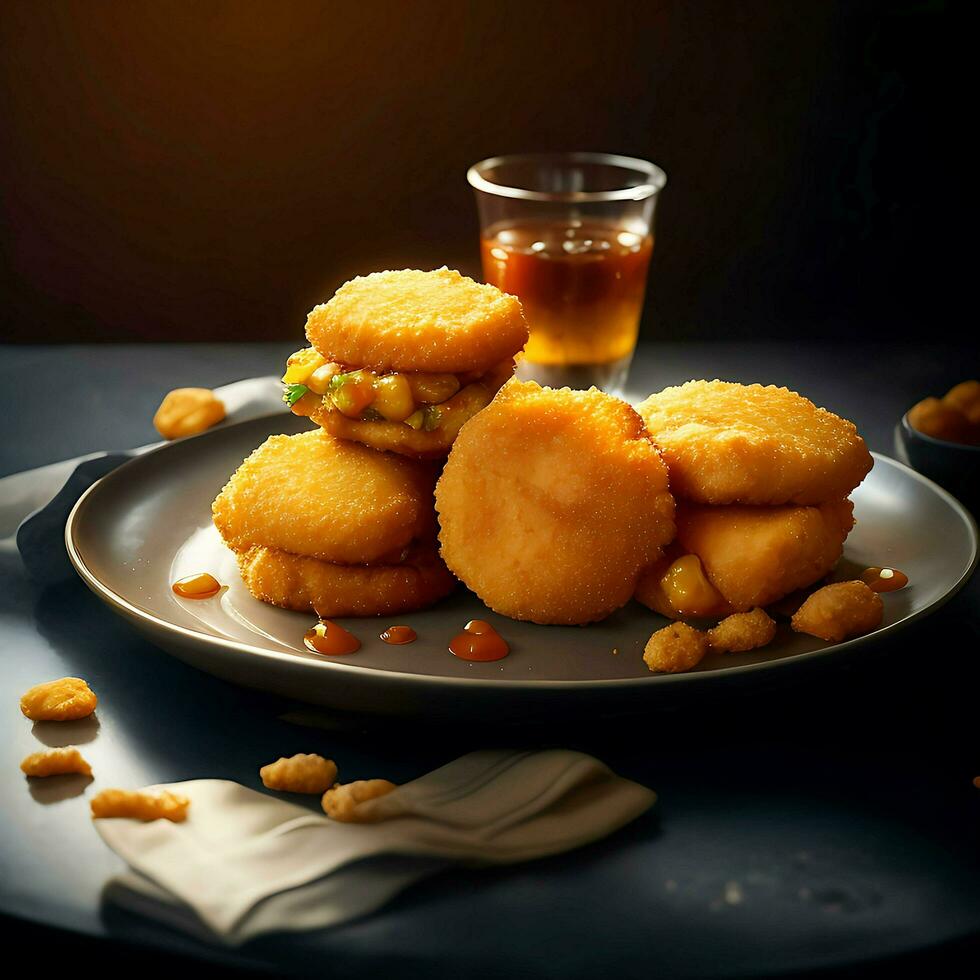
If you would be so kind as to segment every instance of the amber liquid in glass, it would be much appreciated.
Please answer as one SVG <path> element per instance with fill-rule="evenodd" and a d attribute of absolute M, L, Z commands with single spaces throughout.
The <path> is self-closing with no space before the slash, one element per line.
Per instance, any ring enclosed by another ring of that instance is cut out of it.
<path fill-rule="evenodd" d="M 517 373 L 550 385 L 597 386 L 615 390 L 621 388 L 636 344 L 653 238 L 622 227 L 591 222 L 565 222 L 498 225 L 486 230 L 480 240 L 484 279 L 521 300 L 530 329 L 530 338 Z"/>

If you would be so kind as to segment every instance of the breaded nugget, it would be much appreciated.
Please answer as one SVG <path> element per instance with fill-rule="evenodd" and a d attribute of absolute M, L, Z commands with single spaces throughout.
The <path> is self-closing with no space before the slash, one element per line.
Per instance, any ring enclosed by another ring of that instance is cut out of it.
<path fill-rule="evenodd" d="M 513 618 L 541 623 L 585 623 L 602 619 L 631 598 L 640 570 L 650 564 L 673 535 L 673 500 L 667 488 L 667 470 L 635 411 L 623 401 L 601 392 L 544 389 L 534 383 L 511 380 L 489 406 L 465 424 L 456 440 L 435 493 L 439 516 L 441 552 L 449 568 L 493 610 Z"/>
<path fill-rule="evenodd" d="M 522 350 L 529 334 L 519 300 L 490 285 L 480 284 L 454 270 L 443 268 L 432 271 L 403 270 L 380 272 L 356 278 L 342 286 L 330 301 L 314 308 L 307 318 L 306 332 L 311 344 L 328 360 L 378 371 L 449 372 L 483 371 Z"/>
<path fill-rule="evenodd" d="M 402 422 L 379 419 L 359 419 L 351 418 L 336 410 L 328 396 L 311 398 L 309 403 L 309 418 L 337 438 L 357 441 L 378 450 L 392 452 L 420 459 L 440 459 L 446 456 L 463 424 L 490 402 L 499 389 L 513 374 L 513 361 L 509 360 L 493 368 L 481 378 L 464 386 L 452 397 L 438 406 L 439 424 L 430 430 L 423 428 L 415 429 Z M 300 411 L 304 412 L 305 406 L 299 405 Z"/>
<path fill-rule="evenodd" d="M 675 622 L 653 633 L 646 644 L 643 656 L 644 661 L 652 672 L 673 673 L 685 672 L 696 666 L 708 652 L 708 638 L 706 634 L 682 622 Z"/>
<path fill-rule="evenodd" d="M 261 546 L 339 563 L 370 563 L 416 540 L 435 537 L 435 520 L 432 497 L 436 473 L 433 467 L 398 456 L 378 452 L 317 430 L 290 436 L 271 436 L 243 462 L 213 503 L 213 521 L 227 544 L 238 552 Z"/>
<path fill-rule="evenodd" d="M 638 408 L 668 465 L 672 490 L 676 497 L 709 504 L 739 503 L 774 506 L 782 503 L 814 504 L 843 498 L 859 484 L 872 467 L 872 459 L 854 424 L 812 404 L 809 400 L 782 387 L 746 385 L 717 381 L 691 381 L 678 387 L 670 387 L 646 399 Z"/>
<path fill-rule="evenodd" d="M 775 638 L 776 622 L 769 617 L 763 609 L 757 607 L 749 612 L 735 614 L 728 616 L 707 632 L 708 643 L 711 650 L 729 653 L 750 651 L 767 645 Z"/>
<path fill-rule="evenodd" d="M 879 595 L 861 581 L 856 580 L 829 584 L 813 593 L 792 617 L 791 624 L 793 630 L 815 636 L 829 642 L 839 642 L 847 638 L 865 634 L 877 628 L 881 623 L 883 615 L 883 602 Z"/>
<path fill-rule="evenodd" d="M 288 609 L 316 612 L 323 619 L 347 616 L 368 616 L 409 612 L 428 606 L 447 595 L 455 588 L 456 582 L 439 557 L 433 544 L 414 546 L 401 563 L 368 565 L 341 565 L 269 548 L 257 547 L 236 555 L 243 581 L 255 598 Z"/>
<path fill-rule="evenodd" d="M 671 552 L 697 556 L 706 578 L 724 601 L 719 605 L 708 604 L 695 610 L 683 606 L 664 587 L 665 570 L 662 562 L 643 574 L 638 585 L 637 600 L 674 619 L 686 615 L 717 616 L 767 605 L 822 578 L 835 566 L 842 553 L 844 540 L 853 526 L 853 506 L 849 499 L 815 506 L 755 507 L 736 505 L 718 507 L 678 502 L 676 515 L 677 535 Z"/>

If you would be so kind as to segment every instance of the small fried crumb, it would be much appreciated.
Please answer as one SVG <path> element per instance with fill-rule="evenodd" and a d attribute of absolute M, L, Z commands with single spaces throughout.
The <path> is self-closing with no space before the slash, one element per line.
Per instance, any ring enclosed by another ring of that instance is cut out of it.
<path fill-rule="evenodd" d="M 766 646 L 773 640 L 776 632 L 776 624 L 763 609 L 757 607 L 749 612 L 733 614 L 725 618 L 707 633 L 709 647 L 714 651 L 730 653 L 747 651 Z"/>
<path fill-rule="evenodd" d="M 328 817 L 341 822 L 370 822 L 376 818 L 367 813 L 358 813 L 358 805 L 386 795 L 397 788 L 396 784 L 384 779 L 370 779 L 334 786 L 323 795 L 321 805 Z"/>
<path fill-rule="evenodd" d="M 21 769 L 28 777 L 44 777 L 74 773 L 91 776 L 92 772 L 91 767 L 75 746 L 43 750 L 29 755 L 21 762 Z"/>
<path fill-rule="evenodd" d="M 815 636 L 829 642 L 840 642 L 846 638 L 862 635 L 872 631 L 880 625 L 883 617 L 883 602 L 879 595 L 861 581 L 856 580 L 829 584 L 813 593 L 803 604 L 791 620 L 792 630 Z"/>
<path fill-rule="evenodd" d="M 204 388 L 179 388 L 171 391 L 165 396 L 153 418 L 153 423 L 158 432 L 167 440 L 171 440 L 196 434 L 206 430 L 224 419 L 226 414 L 225 406 L 215 395 L 212 390 Z"/>
<path fill-rule="evenodd" d="M 700 662 L 708 651 L 708 636 L 682 622 L 674 622 L 651 635 L 644 650 L 643 658 L 649 669 L 654 672 L 676 673 L 690 670 Z"/>
<path fill-rule="evenodd" d="M 337 780 L 338 768 L 334 762 L 316 754 L 297 754 L 288 758 L 282 757 L 275 762 L 262 767 L 260 771 L 260 776 L 265 787 L 277 791 L 311 794 L 322 794 Z"/>
<path fill-rule="evenodd" d="M 63 721 L 76 720 L 87 717 L 93 713 L 98 703 L 97 697 L 84 680 L 76 677 L 65 677 L 60 679 L 36 685 L 26 692 L 20 699 L 21 712 L 28 718 L 35 721 Z"/>
<path fill-rule="evenodd" d="M 190 799 L 165 790 L 154 791 L 146 790 L 129 790 L 113 788 L 104 790 L 91 799 L 92 818 L 108 818 L 119 817 L 150 821 L 161 818 L 176 822 L 183 822 L 186 818 Z"/>

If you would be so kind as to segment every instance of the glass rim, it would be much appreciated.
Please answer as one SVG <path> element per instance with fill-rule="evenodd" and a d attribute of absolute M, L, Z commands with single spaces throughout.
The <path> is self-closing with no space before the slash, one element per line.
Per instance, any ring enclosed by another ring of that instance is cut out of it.
<path fill-rule="evenodd" d="M 576 151 L 544 153 L 509 154 L 483 159 L 467 169 L 467 181 L 476 190 L 498 196 L 516 199 L 558 203 L 636 201 L 643 200 L 656 194 L 665 186 L 667 179 L 665 172 L 653 163 L 639 158 L 601 152 Z M 483 177 L 483 171 L 515 162 L 529 162 L 534 161 L 562 160 L 572 163 L 596 163 L 634 170 L 646 176 L 646 182 L 637 185 L 609 190 L 555 192 L 539 191 L 497 183 Z"/>

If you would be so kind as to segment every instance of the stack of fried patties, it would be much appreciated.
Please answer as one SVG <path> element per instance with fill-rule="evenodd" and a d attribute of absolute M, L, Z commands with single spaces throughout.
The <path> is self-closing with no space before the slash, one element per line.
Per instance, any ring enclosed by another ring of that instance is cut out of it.
<path fill-rule="evenodd" d="M 214 524 L 235 554 L 245 584 L 256 598 L 286 608 L 315 611 L 321 618 L 391 614 L 422 608 L 447 595 L 457 583 L 439 557 L 433 491 L 440 467 L 463 423 L 483 408 L 513 371 L 513 358 L 527 340 L 527 328 L 518 300 L 448 269 L 427 272 L 408 270 L 377 273 L 346 283 L 330 301 L 312 310 L 305 325 L 310 346 L 290 356 L 284 378 L 286 400 L 295 414 L 312 418 L 320 427 L 294 436 L 272 436 L 246 459 L 213 503 Z"/>
<path fill-rule="evenodd" d="M 872 458 L 854 425 L 785 388 L 718 381 L 694 381 L 653 394 L 637 408 L 668 466 L 671 489 L 677 501 L 677 535 L 664 558 L 645 573 L 638 584 L 637 599 L 668 618 L 718 617 L 771 604 L 824 578 L 840 560 L 844 542 L 853 525 L 853 506 L 848 496 L 872 468 Z"/>

